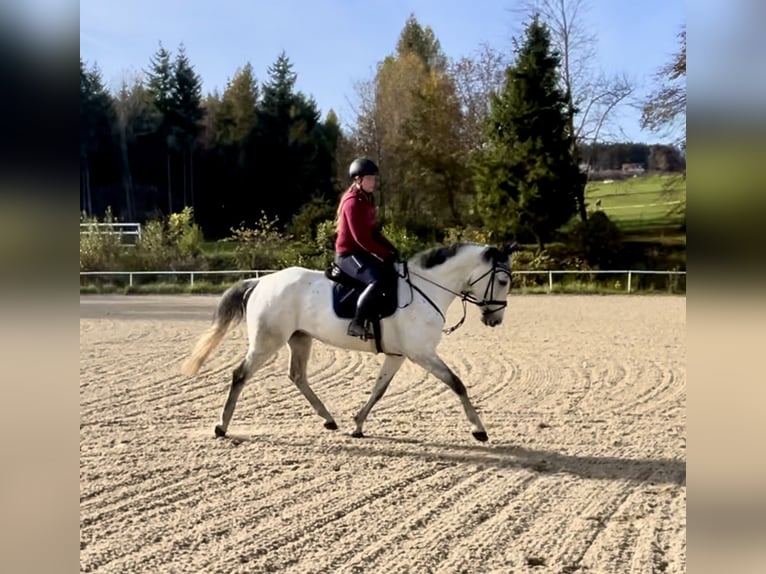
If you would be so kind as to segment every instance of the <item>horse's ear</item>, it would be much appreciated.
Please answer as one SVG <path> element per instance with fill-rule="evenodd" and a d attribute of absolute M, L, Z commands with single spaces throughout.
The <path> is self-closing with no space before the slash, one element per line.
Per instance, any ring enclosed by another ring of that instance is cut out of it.
<path fill-rule="evenodd" d="M 518 250 L 518 243 L 514 242 L 509 244 L 503 249 L 503 253 L 510 256 L 512 253 Z"/>

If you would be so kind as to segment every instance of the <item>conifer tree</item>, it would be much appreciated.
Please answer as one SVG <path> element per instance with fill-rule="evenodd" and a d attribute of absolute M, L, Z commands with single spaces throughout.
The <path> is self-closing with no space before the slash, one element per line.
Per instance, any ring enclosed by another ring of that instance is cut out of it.
<path fill-rule="evenodd" d="M 152 57 L 150 61 L 150 68 L 147 73 L 147 87 L 156 108 L 162 118 L 159 130 L 165 148 L 166 172 L 166 183 L 168 203 L 167 208 L 170 214 L 173 210 L 173 200 L 171 166 L 171 149 L 174 144 L 172 129 L 173 91 L 174 78 L 170 52 L 165 49 L 160 42 L 158 50 Z"/>
<path fill-rule="evenodd" d="M 91 189 L 91 183 L 94 167 L 99 163 L 94 160 L 99 152 L 109 153 L 112 142 L 112 132 L 114 128 L 115 118 L 111 97 L 104 85 L 100 71 L 97 65 L 93 65 L 88 69 L 80 58 L 80 154 L 81 176 L 81 210 L 91 215 L 93 211 L 93 199 Z"/>
<path fill-rule="evenodd" d="M 287 55 L 283 51 L 268 71 L 268 79 L 262 85 L 263 96 L 256 115 L 255 144 L 254 148 L 256 161 L 253 165 L 254 169 L 248 176 L 253 185 L 249 196 L 243 199 L 248 217 L 253 217 L 263 209 L 271 217 L 279 217 L 280 227 L 288 224 L 295 213 L 314 196 L 326 198 L 333 197 L 334 155 L 335 151 L 327 140 L 327 129 L 321 120 L 316 101 L 295 89 L 297 76 Z M 263 185 L 267 181 L 276 181 L 279 189 Z"/>
<path fill-rule="evenodd" d="M 556 230 L 569 220 L 576 211 L 576 190 L 584 177 L 572 152 L 574 148 L 566 111 L 566 97 L 558 86 L 559 56 L 551 50 L 550 32 L 535 16 L 526 27 L 522 42 L 517 42 L 515 63 L 507 69 L 504 87 L 499 94 L 492 97 L 491 110 L 486 126 L 487 145 L 478 158 L 474 169 L 478 210 L 487 228 L 498 241 L 514 237 L 522 240 L 534 239 L 542 250 Z"/>
<path fill-rule="evenodd" d="M 201 130 L 201 121 L 203 113 L 201 90 L 201 80 L 191 64 L 182 44 L 179 48 L 173 66 L 173 79 L 171 89 L 171 119 L 175 145 L 181 153 L 183 206 L 187 207 L 189 198 L 194 205 L 193 181 L 194 169 L 194 154 L 196 139 Z"/>

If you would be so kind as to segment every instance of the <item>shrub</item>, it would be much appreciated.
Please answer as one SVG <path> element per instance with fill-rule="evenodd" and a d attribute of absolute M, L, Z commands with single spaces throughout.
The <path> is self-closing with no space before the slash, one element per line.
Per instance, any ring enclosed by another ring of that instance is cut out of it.
<path fill-rule="evenodd" d="M 134 246 L 123 245 L 119 235 L 95 227 L 90 234 L 80 234 L 80 269 L 97 271 L 114 270 L 194 270 L 207 268 L 202 248 L 204 238 L 200 227 L 193 222 L 193 208 L 187 207 L 182 212 L 172 214 L 166 219 L 155 219 L 147 221 L 143 226 L 141 236 Z M 107 224 L 116 222 L 108 208 L 102 222 Z M 81 216 L 81 222 L 98 223 L 98 219 Z"/>
<path fill-rule="evenodd" d="M 614 222 L 602 211 L 596 211 L 591 214 L 586 222 L 578 221 L 573 227 L 569 234 L 569 243 L 572 249 L 591 266 L 597 269 L 608 269 L 618 267 L 622 257 L 622 239 L 620 230 Z"/>
<path fill-rule="evenodd" d="M 410 257 L 423 248 L 424 246 L 420 240 L 413 234 L 408 231 L 406 227 L 399 226 L 395 224 L 388 224 L 383 227 L 382 232 L 385 237 L 396 247 L 399 252 L 401 257 L 405 259 Z"/>
<path fill-rule="evenodd" d="M 315 196 L 310 201 L 303 205 L 297 213 L 292 217 L 291 221 L 286 230 L 288 235 L 293 236 L 302 241 L 307 242 L 312 240 L 316 235 L 318 226 L 324 222 L 333 218 L 335 214 L 335 208 L 326 201 L 320 197 Z"/>
<path fill-rule="evenodd" d="M 453 227 L 447 228 L 444 239 L 444 243 L 449 244 L 460 242 L 472 242 L 486 244 L 491 244 L 492 242 L 489 233 L 485 228 L 469 227 Z"/>
<path fill-rule="evenodd" d="M 194 223 L 193 216 L 193 209 L 190 207 L 186 207 L 179 213 L 174 213 L 169 216 L 167 223 L 167 229 L 168 243 L 175 248 L 177 254 L 184 258 L 192 257 L 196 257 L 202 253 L 203 234 L 199 226 Z"/>
<path fill-rule="evenodd" d="M 271 221 L 262 210 L 261 215 L 252 228 L 248 228 L 241 224 L 239 228 L 232 229 L 232 235 L 228 240 L 236 242 L 234 254 L 239 269 L 272 269 L 279 266 L 278 261 L 287 245 L 287 240 L 278 232 L 278 217 Z"/>
<path fill-rule="evenodd" d="M 80 234 L 80 271 L 115 270 L 119 265 L 120 257 L 126 248 L 121 243 L 120 236 L 94 225 L 88 234 Z M 94 224 L 99 223 L 98 217 L 89 217 L 83 213 L 80 218 L 80 222 Z M 115 221 L 109 206 L 101 223 L 114 223 Z"/>
<path fill-rule="evenodd" d="M 150 270 L 177 270 L 206 269 L 206 264 L 202 253 L 203 235 L 201 229 L 193 222 L 193 211 L 191 207 L 186 207 L 179 213 L 173 213 L 166 220 L 158 219 L 148 221 L 144 226 L 141 238 L 136 247 L 136 252 L 125 261 L 139 268 Z"/>
<path fill-rule="evenodd" d="M 329 219 L 318 223 L 315 238 L 315 245 L 317 249 L 317 256 L 321 262 L 321 267 L 328 265 L 333 261 L 336 235 L 336 228 L 334 220 Z"/>

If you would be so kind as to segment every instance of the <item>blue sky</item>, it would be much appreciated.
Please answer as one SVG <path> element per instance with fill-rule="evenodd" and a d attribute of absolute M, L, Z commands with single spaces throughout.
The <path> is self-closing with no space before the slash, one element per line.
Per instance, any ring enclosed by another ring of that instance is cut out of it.
<path fill-rule="evenodd" d="M 146 69 L 160 42 L 173 53 L 182 41 L 191 61 L 203 81 L 203 92 L 223 91 L 229 77 L 249 61 L 259 81 L 267 78 L 267 70 L 283 49 L 292 62 L 297 76 L 297 88 L 316 100 L 323 115 L 332 107 L 345 125 L 354 121 L 355 83 L 372 77 L 376 63 L 391 53 L 408 16 L 413 13 L 421 25 L 432 27 L 448 59 L 471 55 L 484 43 L 510 54 L 513 34 L 520 29 L 520 17 L 514 10 L 520 2 L 495 0 L 472 1 L 466 0 L 218 0 L 133 0 L 126 2 L 99 0 L 80 0 L 80 55 L 88 64 L 97 63 L 110 90 L 119 88 L 121 81 Z M 676 35 L 687 17 L 683 0 L 591 0 L 586 22 L 598 37 L 596 68 L 608 73 L 626 73 L 639 88 L 639 96 L 651 89 L 653 72 L 670 60 L 677 47 Z M 620 126 L 631 141 L 658 142 L 658 136 L 640 131 L 637 110 L 624 109 L 619 116 Z"/>

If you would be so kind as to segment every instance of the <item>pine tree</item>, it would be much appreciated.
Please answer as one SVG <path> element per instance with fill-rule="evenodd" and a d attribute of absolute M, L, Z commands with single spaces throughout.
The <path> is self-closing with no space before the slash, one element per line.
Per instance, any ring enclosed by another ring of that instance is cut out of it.
<path fill-rule="evenodd" d="M 111 97 L 104 85 L 99 68 L 95 63 L 90 69 L 86 69 L 84 61 L 80 58 L 80 153 L 81 175 L 81 209 L 89 214 L 93 214 L 93 198 L 91 192 L 92 169 L 95 155 L 112 145 L 112 133 L 115 122 L 115 116 Z"/>
<path fill-rule="evenodd" d="M 572 152 L 574 148 L 566 114 L 566 98 L 558 86 L 559 56 L 551 50 L 550 32 L 535 16 L 526 27 L 522 44 L 517 43 L 515 63 L 507 69 L 503 91 L 492 98 L 490 115 L 487 122 L 487 146 L 478 159 L 475 168 L 475 181 L 477 192 L 477 206 L 486 226 L 497 240 L 531 237 L 535 239 L 541 250 L 554 233 L 576 213 L 576 190 L 584 177 Z"/>
<path fill-rule="evenodd" d="M 203 114 L 201 91 L 201 80 L 192 66 L 186 54 L 183 44 L 178 47 L 177 55 L 173 65 L 173 79 L 171 89 L 171 113 L 172 129 L 176 146 L 181 152 L 183 182 L 183 206 L 187 206 L 187 190 L 190 190 L 191 204 L 194 204 L 193 180 L 194 152 L 196 139 L 201 130 L 201 121 Z"/>
<path fill-rule="evenodd" d="M 294 91 L 297 75 L 293 70 L 292 64 L 283 50 L 278 57 L 275 63 L 267 69 L 269 80 L 263 87 L 262 111 L 264 115 L 270 115 L 281 119 L 288 115 L 295 95 Z"/>
<path fill-rule="evenodd" d="M 172 68 L 171 101 L 172 118 L 178 139 L 186 143 L 194 140 L 201 130 L 200 122 L 203 112 L 201 104 L 201 79 L 195 71 L 188 58 L 183 43 L 179 48 Z"/>
<path fill-rule="evenodd" d="M 122 185 L 125 196 L 125 212 L 128 219 L 133 220 L 138 213 L 136 208 L 133 167 L 131 157 L 131 148 L 135 147 L 140 138 L 155 133 L 161 121 L 161 117 L 154 106 L 151 97 L 141 80 L 137 78 L 130 85 L 124 80 L 119 92 L 114 99 L 117 123 L 117 137 L 119 148 L 121 177 Z M 142 154 L 139 148 L 134 150 L 139 159 L 139 165 Z"/>
<path fill-rule="evenodd" d="M 147 86 L 156 108 L 161 115 L 160 133 L 165 147 L 166 157 L 166 177 L 168 204 L 168 214 L 173 212 L 173 201 L 171 167 L 171 149 L 175 144 L 173 130 L 173 86 L 174 82 L 173 69 L 171 62 L 171 54 L 160 44 L 158 50 L 150 60 L 150 68 L 147 74 L 148 79 Z"/>

